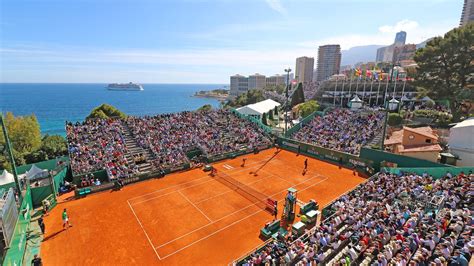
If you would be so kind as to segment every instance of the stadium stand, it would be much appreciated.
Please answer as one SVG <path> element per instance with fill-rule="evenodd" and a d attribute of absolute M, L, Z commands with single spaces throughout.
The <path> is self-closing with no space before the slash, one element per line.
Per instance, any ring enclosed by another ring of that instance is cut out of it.
<path fill-rule="evenodd" d="M 302 128 L 291 136 L 292 139 L 330 149 L 344 152 L 352 154 L 358 154 L 361 147 L 367 144 L 383 130 L 384 113 L 375 111 L 352 111 L 348 109 L 335 109 L 322 116 L 316 116 L 309 122 L 304 124 Z"/>
<path fill-rule="evenodd" d="M 219 155 L 244 150 L 252 151 L 260 147 L 270 145 L 271 141 L 260 128 L 253 123 L 238 117 L 229 110 L 214 110 L 212 111 L 185 112 L 152 116 L 138 117 L 131 116 L 124 120 L 114 119 L 104 119 L 88 120 L 82 123 L 66 123 L 67 134 L 72 171 L 75 175 L 91 173 L 98 170 L 105 169 L 110 179 L 122 179 L 140 173 L 140 165 L 147 163 L 148 170 L 157 170 L 178 167 L 189 162 L 186 154 L 193 150 L 199 149 L 207 159 Z M 135 141 L 137 145 L 132 144 L 131 139 Z"/>
<path fill-rule="evenodd" d="M 474 249 L 474 241 L 472 237 L 472 221 L 473 213 L 472 184 L 473 174 L 453 176 L 449 173 L 444 177 L 436 180 L 428 175 L 405 174 L 401 176 L 382 173 L 375 175 L 366 182 L 347 194 L 342 196 L 327 208 L 333 213 L 318 225 L 297 239 L 290 235 L 285 239 L 273 240 L 236 264 L 241 265 L 412 265 L 468 265 Z"/>

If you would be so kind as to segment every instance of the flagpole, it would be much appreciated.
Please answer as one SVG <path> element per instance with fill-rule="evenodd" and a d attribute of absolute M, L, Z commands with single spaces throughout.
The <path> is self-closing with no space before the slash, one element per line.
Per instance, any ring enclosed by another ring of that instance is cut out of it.
<path fill-rule="evenodd" d="M 358 90 L 360 75 L 357 79 L 356 86 L 356 96 L 358 94 Z"/>
<path fill-rule="evenodd" d="M 337 84 L 338 78 L 336 75 L 336 81 L 334 91 L 334 97 L 333 104 L 335 107 L 336 103 L 336 98 Z"/>
<path fill-rule="evenodd" d="M 398 77 L 398 70 L 396 76 L 395 81 L 393 93 L 393 98 L 396 98 L 396 89 Z"/>
<path fill-rule="evenodd" d="M 405 77 L 402 89 L 402 97 L 403 99 L 404 93 L 406 82 L 406 77 Z"/>
<path fill-rule="evenodd" d="M 373 84 L 373 79 L 371 79 L 370 93 L 369 102 L 369 108 L 371 105 L 372 92 Z"/>
<path fill-rule="evenodd" d="M 379 79 L 378 81 L 379 85 L 378 83 L 377 95 L 376 102 L 376 106 L 378 106 L 379 96 L 380 88 L 381 84 L 381 80 Z"/>
<path fill-rule="evenodd" d="M 365 94 L 366 82 L 367 80 L 365 76 L 364 80 L 363 93 L 363 95 L 362 100 L 364 104 L 365 98 Z"/>
<path fill-rule="evenodd" d="M 344 86 L 346 77 L 344 76 L 342 87 L 341 94 L 341 102 L 340 104 L 342 108 L 344 93 L 345 93 L 344 90 Z"/>
<path fill-rule="evenodd" d="M 386 102 L 386 101 L 388 89 L 389 78 L 387 76 L 386 85 L 385 91 L 383 104 L 385 108 Z"/>
<path fill-rule="evenodd" d="M 349 98 L 348 96 L 349 99 L 347 100 L 350 100 L 351 94 L 352 80 L 352 71 L 351 69 L 350 81 L 349 94 Z"/>

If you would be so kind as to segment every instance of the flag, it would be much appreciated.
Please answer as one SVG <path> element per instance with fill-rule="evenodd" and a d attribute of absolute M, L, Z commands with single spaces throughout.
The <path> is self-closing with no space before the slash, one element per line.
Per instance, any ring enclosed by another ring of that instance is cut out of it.
<path fill-rule="evenodd" d="M 366 72 L 366 78 L 372 79 L 372 71 L 371 71 L 367 69 Z"/>

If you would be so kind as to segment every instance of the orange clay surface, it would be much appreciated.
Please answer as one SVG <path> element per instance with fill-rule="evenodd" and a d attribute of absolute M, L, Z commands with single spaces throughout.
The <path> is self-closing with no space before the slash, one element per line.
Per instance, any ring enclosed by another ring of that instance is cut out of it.
<path fill-rule="evenodd" d="M 41 246 L 41 256 L 45 265 L 225 265 L 245 254 L 264 242 L 258 237 L 262 226 L 273 219 L 272 215 L 258 207 L 240 194 L 199 169 L 168 175 L 161 179 L 154 179 L 126 186 L 120 191 L 108 191 L 91 195 L 84 198 L 60 203 L 45 219 L 46 229 L 45 239 Z M 335 165 L 308 158 L 308 172 L 302 175 L 305 157 L 283 150 L 274 157 L 276 149 L 269 149 L 256 154 L 247 155 L 213 164 L 217 169 L 262 193 L 279 201 L 278 209 L 280 218 L 287 188 L 292 187 L 298 189 L 298 199 L 304 202 L 314 199 L 323 207 L 341 195 L 363 182 L 364 178 L 354 175 L 350 169 L 340 169 Z M 66 207 L 73 227 L 66 230 L 62 230 L 61 211 Z M 247 158 L 246 165 L 242 167 L 242 158 Z"/>

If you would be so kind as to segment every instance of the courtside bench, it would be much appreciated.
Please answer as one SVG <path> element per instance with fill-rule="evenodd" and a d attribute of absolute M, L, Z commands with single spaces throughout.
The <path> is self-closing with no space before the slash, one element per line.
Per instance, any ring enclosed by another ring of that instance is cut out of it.
<path fill-rule="evenodd" d="M 280 220 L 276 220 L 266 225 L 260 230 L 261 237 L 262 236 L 266 239 L 270 238 L 271 237 L 276 233 L 278 234 L 280 227 Z"/>
<path fill-rule="evenodd" d="M 319 208 L 319 206 L 316 201 L 312 200 L 309 201 L 309 202 L 304 205 L 300 207 L 300 214 L 304 215 L 310 211 L 315 210 L 316 212 Z"/>

